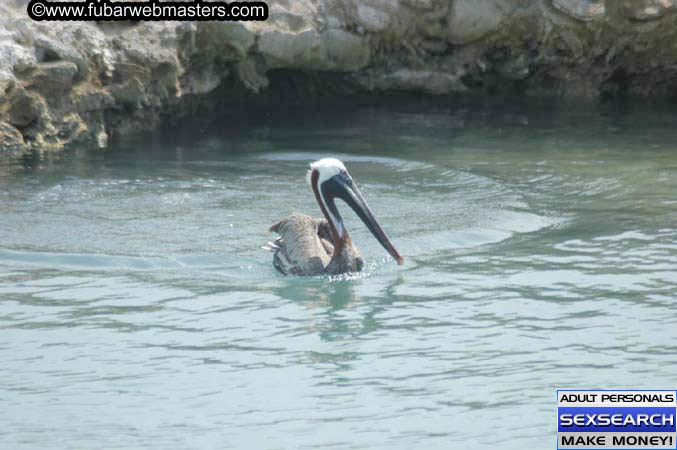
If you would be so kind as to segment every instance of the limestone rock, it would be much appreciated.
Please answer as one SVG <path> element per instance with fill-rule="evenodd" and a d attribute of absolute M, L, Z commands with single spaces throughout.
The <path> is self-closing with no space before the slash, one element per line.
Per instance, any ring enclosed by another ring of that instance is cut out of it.
<path fill-rule="evenodd" d="M 324 35 L 325 43 L 327 50 L 327 56 L 331 67 L 336 70 L 343 71 L 357 71 L 368 65 L 370 58 L 370 49 L 366 39 L 351 33 L 341 30 L 328 30 Z"/>
<path fill-rule="evenodd" d="M 448 38 L 450 43 L 457 45 L 466 44 L 481 38 L 497 28 L 508 18 L 512 15 L 519 6 L 523 5 L 529 1 L 509 0 L 455 0 L 451 8 L 448 19 Z"/>
<path fill-rule="evenodd" d="M 433 94 L 448 94 L 454 92 L 465 92 L 467 89 L 457 76 L 442 71 L 430 70 L 420 70 L 400 69 L 380 76 L 374 76 L 362 79 L 361 82 L 371 89 L 381 90 L 385 91 L 389 90 L 402 91 L 422 91 Z"/>
<path fill-rule="evenodd" d="M 116 105 L 131 110 L 139 109 L 149 103 L 147 97 L 143 84 L 137 79 L 131 79 L 125 82 L 113 84 L 107 87 L 107 91 L 114 100 Z"/>
<path fill-rule="evenodd" d="M 73 109 L 78 112 L 87 112 L 102 111 L 113 107 L 115 103 L 114 98 L 109 94 L 111 93 L 98 89 L 94 89 L 89 87 L 81 90 L 73 94 Z"/>
<path fill-rule="evenodd" d="M 244 59 L 249 51 L 255 43 L 255 34 L 241 23 L 237 22 L 199 22 L 196 26 L 194 40 L 192 43 L 192 54 L 193 58 L 197 57 L 218 58 L 235 61 Z"/>
<path fill-rule="evenodd" d="M 386 12 L 366 4 L 361 3 L 357 5 L 357 20 L 359 24 L 369 31 L 374 32 L 379 32 L 383 31 L 389 27 L 391 23 L 391 16 Z"/>
<path fill-rule="evenodd" d="M 75 48 L 67 46 L 51 38 L 44 36 L 40 36 L 35 39 L 35 50 L 37 59 L 42 62 L 69 61 L 75 64 L 80 72 L 80 78 L 86 78 L 89 70 L 89 66 L 84 56 Z"/>
<path fill-rule="evenodd" d="M 44 114 L 46 107 L 42 98 L 37 93 L 29 92 L 23 89 L 19 89 L 12 93 L 9 101 L 8 116 L 8 122 L 12 125 L 20 129 L 25 128 L 37 123 Z"/>
<path fill-rule="evenodd" d="M 606 9 L 604 0 L 552 0 L 553 6 L 563 12 L 576 19 L 583 21 L 590 21 L 603 18 L 606 13 Z"/>
<path fill-rule="evenodd" d="M 309 30 L 297 33 L 287 33 L 277 30 L 263 34 L 259 37 L 258 48 L 260 52 L 264 57 L 271 68 L 301 68 L 317 70 L 326 67 L 326 49 L 324 41 L 316 30 Z"/>
<path fill-rule="evenodd" d="M 413 8 L 422 9 L 432 9 L 435 5 L 435 0 L 401 0 L 403 4 L 404 3 Z"/>
<path fill-rule="evenodd" d="M 74 63 L 67 61 L 53 61 L 55 62 L 41 63 L 34 68 L 36 69 L 32 75 L 29 84 L 41 92 L 48 95 L 53 93 L 56 90 L 68 90 L 72 87 L 75 77 L 78 72 L 78 68 Z"/>
<path fill-rule="evenodd" d="M 221 84 L 222 76 L 225 76 L 228 72 L 215 73 L 217 72 L 208 69 L 201 71 L 197 71 L 185 77 L 183 82 L 184 92 L 188 94 L 199 95 L 207 94 L 213 91 Z"/>
<path fill-rule="evenodd" d="M 258 48 L 270 68 L 299 68 L 315 70 L 340 71 L 355 71 L 364 67 L 369 63 L 370 51 L 365 39 L 354 34 L 341 30 L 332 29 L 320 35 L 314 29 L 298 33 L 286 33 L 278 31 L 263 34 L 259 40 Z"/>
<path fill-rule="evenodd" d="M 24 149 L 26 145 L 22 135 L 18 129 L 7 123 L 0 121 L 0 156 L 5 152 L 15 153 Z"/>
<path fill-rule="evenodd" d="M 622 4 L 622 11 L 624 15 L 630 19 L 640 21 L 647 21 L 660 19 L 668 13 L 677 9 L 677 0 L 625 0 Z"/>
<path fill-rule="evenodd" d="M 28 66 L 37 64 L 37 60 L 34 53 L 29 49 L 12 41 L 0 39 L 0 94 L 6 87 L 10 80 L 14 79 L 14 70 L 15 66 Z"/>
<path fill-rule="evenodd" d="M 511 57 L 497 66 L 496 69 L 499 74 L 506 79 L 515 81 L 524 79 L 529 76 L 530 72 L 528 57 L 524 54 L 515 57 Z"/>

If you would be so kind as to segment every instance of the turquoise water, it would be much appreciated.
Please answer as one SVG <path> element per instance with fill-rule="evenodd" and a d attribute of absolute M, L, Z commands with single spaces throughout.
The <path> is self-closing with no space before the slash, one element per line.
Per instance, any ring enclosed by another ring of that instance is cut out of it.
<path fill-rule="evenodd" d="M 224 121 L 214 128 L 190 123 L 153 136 L 118 142 L 106 151 L 85 148 L 0 162 L 0 448 L 37 448 L 438 449 L 465 448 L 543 449 L 555 447 L 555 389 L 675 389 L 677 364 L 677 114 L 669 111 L 551 111 L 544 107 L 449 107 L 399 103 L 334 110 L 306 109 Z M 367 269 L 359 275 L 330 278 L 286 278 L 273 271 L 271 254 L 259 248 L 271 237 L 266 228 L 293 211 L 320 215 L 304 176 L 310 161 L 326 156 L 342 158 L 406 263 L 398 267 L 348 208 L 341 209 L 354 241 L 366 257 Z"/>

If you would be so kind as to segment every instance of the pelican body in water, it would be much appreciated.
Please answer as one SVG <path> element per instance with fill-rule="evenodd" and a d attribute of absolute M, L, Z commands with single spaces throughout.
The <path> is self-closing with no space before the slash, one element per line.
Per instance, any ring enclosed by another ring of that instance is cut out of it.
<path fill-rule="evenodd" d="M 398 263 L 402 264 L 403 260 L 373 215 L 365 200 L 342 162 L 333 158 L 323 158 L 311 164 L 307 178 L 324 218 L 315 218 L 299 213 L 294 213 L 271 227 L 269 231 L 278 233 L 280 237 L 266 247 L 274 253 L 273 264 L 277 270 L 286 275 L 312 276 L 326 274 L 337 274 L 360 271 L 364 265 L 364 261 L 359 251 L 350 238 L 335 203 L 335 199 L 339 198 L 352 208 L 379 242 Z"/>

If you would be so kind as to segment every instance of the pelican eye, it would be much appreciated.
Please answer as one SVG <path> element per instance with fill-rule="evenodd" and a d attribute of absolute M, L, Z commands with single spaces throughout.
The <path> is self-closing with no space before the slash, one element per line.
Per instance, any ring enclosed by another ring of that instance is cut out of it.
<path fill-rule="evenodd" d="M 344 183 L 348 185 L 352 185 L 353 183 L 353 181 L 350 175 L 345 171 L 341 170 L 338 175 L 343 181 Z"/>

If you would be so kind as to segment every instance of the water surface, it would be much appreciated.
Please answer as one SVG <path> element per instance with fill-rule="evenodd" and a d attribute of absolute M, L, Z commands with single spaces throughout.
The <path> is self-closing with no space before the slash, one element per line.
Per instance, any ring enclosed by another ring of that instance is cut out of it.
<path fill-rule="evenodd" d="M 0 163 L 0 448 L 223 448 L 426 449 L 469 448 L 555 448 L 555 388 L 675 389 L 677 367 L 677 114 L 669 111 L 552 111 L 544 107 L 452 107 L 399 104 L 325 111 L 313 108 L 209 127 L 188 123 L 154 136 L 120 141 L 106 151 L 79 148 L 57 155 L 36 155 Z M 406 262 L 398 267 L 346 206 L 341 209 L 353 238 L 368 261 L 363 274 L 342 277 L 286 278 L 273 271 L 270 254 L 259 248 L 272 237 L 266 228 L 292 211 L 320 214 L 304 178 L 309 162 L 326 155 L 342 158 Z"/>

